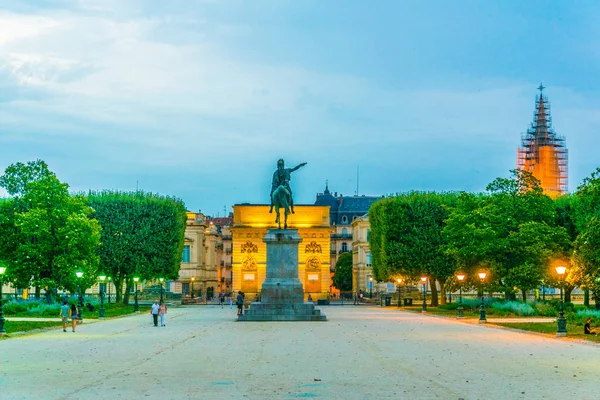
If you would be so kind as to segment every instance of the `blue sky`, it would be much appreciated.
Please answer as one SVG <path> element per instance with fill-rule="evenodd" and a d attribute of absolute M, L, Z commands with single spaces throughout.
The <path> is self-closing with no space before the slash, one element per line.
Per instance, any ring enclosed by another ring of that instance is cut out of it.
<path fill-rule="evenodd" d="M 93 189 L 144 190 L 181 197 L 189 209 L 222 216 L 225 208 L 240 202 L 267 203 L 271 174 L 279 157 L 291 167 L 306 160 L 307 166 L 294 173 L 292 183 L 296 203 L 312 203 L 328 179 L 330 190 L 347 195 L 355 194 L 359 166 L 359 194 L 378 195 L 411 190 L 483 190 L 487 183 L 515 168 L 515 150 L 532 119 L 537 85 L 543 81 L 550 101 L 555 130 L 566 137 L 569 150 L 569 186 L 572 191 L 598 166 L 600 119 L 600 5 L 594 1 L 351 1 L 344 1 L 88 0 L 0 1 L 0 170 L 17 161 L 43 159 L 75 191 Z"/>

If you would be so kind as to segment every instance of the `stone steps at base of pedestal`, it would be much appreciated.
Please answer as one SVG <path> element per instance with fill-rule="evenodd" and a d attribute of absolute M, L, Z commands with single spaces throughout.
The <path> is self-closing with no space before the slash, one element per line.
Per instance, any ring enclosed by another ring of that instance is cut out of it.
<path fill-rule="evenodd" d="M 249 314 L 247 315 L 238 316 L 238 321 L 243 322 L 254 322 L 283 321 L 287 321 L 291 322 L 296 321 L 326 321 L 326 315 L 253 315 Z"/>
<path fill-rule="evenodd" d="M 244 315 L 277 315 L 290 316 L 299 315 L 316 316 L 321 315 L 320 310 L 313 310 L 305 312 L 296 311 L 292 310 L 249 310 L 244 313 Z"/>

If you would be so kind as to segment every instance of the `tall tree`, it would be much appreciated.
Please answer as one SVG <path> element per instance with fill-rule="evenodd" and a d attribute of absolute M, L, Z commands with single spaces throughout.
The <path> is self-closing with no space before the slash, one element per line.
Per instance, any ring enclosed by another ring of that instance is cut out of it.
<path fill-rule="evenodd" d="M 48 301 L 53 301 L 57 288 L 65 288 L 74 291 L 80 284 L 84 289 L 95 282 L 98 263 L 96 250 L 100 243 L 100 227 L 97 221 L 90 218 L 91 210 L 86 204 L 86 199 L 82 196 L 71 196 L 68 191 L 68 185 L 61 182 L 41 159 L 33 162 L 12 164 L 0 179 L 0 184 L 11 195 L 14 215 L 10 215 L 9 202 L 2 207 L 4 228 L 8 228 L 12 220 L 14 227 L 9 236 L 0 239 L 4 243 L 0 246 L 8 252 L 3 255 L 7 260 L 11 280 L 21 288 L 36 287 L 36 296 L 39 297 L 41 288 L 45 288 Z M 74 272 L 79 271 L 84 272 L 84 277 L 79 283 Z"/>
<path fill-rule="evenodd" d="M 569 240 L 565 228 L 556 226 L 556 215 L 552 199 L 543 194 L 538 180 L 530 172 L 513 169 L 511 178 L 498 178 L 488 185 L 488 195 L 464 195 L 460 197 L 458 205 L 451 214 L 444 232 L 449 241 L 449 253 L 455 256 L 459 264 L 472 278 L 479 268 L 485 267 L 489 269 L 487 286 L 495 290 L 503 290 L 507 297 L 513 297 L 515 287 L 522 291 L 524 298 L 526 291 L 536 287 L 548 269 L 550 260 L 554 257 L 565 256 L 569 250 Z"/>
<path fill-rule="evenodd" d="M 446 239 L 442 235 L 442 230 L 451 209 L 456 201 L 456 194 L 448 194 L 412 192 L 379 201 L 372 206 L 368 216 L 371 222 L 371 247 L 374 263 L 373 269 L 376 279 L 386 281 L 396 275 L 401 275 L 410 280 L 417 281 L 420 276 L 424 274 L 429 276 L 431 282 L 438 283 L 443 293 L 446 281 L 453 273 L 455 269 L 455 261 L 445 253 Z M 438 294 L 436 285 L 431 285 L 432 297 L 432 306 L 438 306 Z M 445 302 L 445 296 L 442 296 L 442 302 Z"/>
<path fill-rule="evenodd" d="M 187 217 L 185 207 L 181 200 L 140 191 L 131 193 L 106 191 L 98 193 L 90 192 L 88 196 L 89 203 L 94 209 L 93 216 L 98 219 L 103 228 L 102 235 L 102 246 L 98 251 L 103 272 L 111 277 L 117 289 L 117 301 L 128 303 L 128 296 L 133 283 L 133 277 L 137 275 L 143 280 L 150 280 L 159 278 L 176 279 L 179 271 L 184 242 L 184 236 Z M 125 283 L 126 288 L 124 297 L 121 289 Z"/>
<path fill-rule="evenodd" d="M 352 280 L 353 266 L 352 253 L 346 252 L 341 254 L 336 263 L 334 276 L 333 277 L 333 284 L 336 288 L 342 292 L 352 290 Z"/>
<path fill-rule="evenodd" d="M 577 284 L 585 290 L 589 289 L 593 290 L 596 307 L 600 309 L 600 262 L 598 246 L 600 235 L 598 230 L 600 227 L 599 219 L 600 221 L 600 168 L 597 168 L 590 176 L 584 179 L 583 183 L 579 186 L 575 195 L 574 203 L 575 207 L 574 215 L 575 225 L 580 233 L 575 242 L 575 251 L 574 264 L 571 272 L 567 278 L 571 285 Z"/>

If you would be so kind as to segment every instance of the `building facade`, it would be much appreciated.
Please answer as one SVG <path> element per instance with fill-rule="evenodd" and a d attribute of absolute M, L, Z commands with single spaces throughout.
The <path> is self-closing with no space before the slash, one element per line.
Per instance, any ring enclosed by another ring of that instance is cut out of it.
<path fill-rule="evenodd" d="M 339 255 L 345 252 L 353 252 L 353 222 L 367 214 L 370 207 L 374 202 L 381 198 L 376 196 L 354 196 L 346 197 L 336 192 L 332 194 L 326 183 L 325 192 L 317 194 L 315 205 L 326 206 L 330 206 L 330 224 L 333 230 L 330 237 L 330 275 L 333 276 Z M 339 290 L 331 286 L 329 292 L 333 295 L 339 295 Z"/>
<path fill-rule="evenodd" d="M 220 262 L 218 253 L 222 240 L 216 226 L 208 221 L 204 214 L 188 212 L 188 218 L 186 225 L 184 246 L 178 280 L 170 284 L 169 289 L 175 293 L 181 293 L 192 298 L 203 299 L 214 297 L 219 288 L 218 269 Z"/>
<path fill-rule="evenodd" d="M 216 227 L 219 235 L 217 243 L 217 273 L 218 287 L 217 289 L 219 293 L 228 294 L 232 292 L 232 235 L 230 230 L 233 220 L 233 215 L 231 212 L 228 217 L 223 217 L 209 218 L 210 223 Z"/>
<path fill-rule="evenodd" d="M 545 193 L 553 198 L 568 192 L 568 153 L 564 136 L 558 136 L 552 127 L 548 98 L 543 93 L 544 86 L 540 84 L 539 93 L 536 97 L 536 106 L 534 114 L 534 120 L 527 132 L 523 134 L 521 147 L 517 151 L 517 168 L 530 172 L 540 181 Z"/>
<path fill-rule="evenodd" d="M 262 284 L 266 277 L 266 245 L 263 241 L 268 229 L 275 229 L 275 215 L 269 212 L 269 205 L 240 204 L 234 206 L 233 224 L 230 229 L 232 236 L 232 264 L 233 292 L 241 291 L 245 293 L 247 299 L 255 300 L 259 296 Z M 314 300 L 329 298 L 330 278 L 330 266 L 329 262 L 331 229 L 329 217 L 329 207 L 325 206 L 301 205 L 295 205 L 295 214 L 290 214 L 288 218 L 288 229 L 298 229 L 298 233 L 303 240 L 299 243 L 298 260 L 298 277 L 302 283 L 306 298 L 310 293 Z"/>

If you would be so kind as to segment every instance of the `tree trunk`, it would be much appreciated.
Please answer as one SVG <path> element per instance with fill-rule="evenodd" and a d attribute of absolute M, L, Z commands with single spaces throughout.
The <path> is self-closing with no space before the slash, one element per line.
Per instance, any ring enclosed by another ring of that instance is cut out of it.
<path fill-rule="evenodd" d="M 115 277 L 114 279 L 115 291 L 115 303 L 119 303 L 122 302 L 122 284 L 123 280 L 119 277 Z"/>
<path fill-rule="evenodd" d="M 126 288 L 124 296 L 123 304 L 124 304 L 128 305 L 129 303 L 130 293 L 133 285 L 132 284 L 130 281 L 127 281 L 126 284 Z"/>
<path fill-rule="evenodd" d="M 596 291 L 594 291 L 594 296 L 595 308 L 596 310 L 600 310 L 600 293 L 599 293 Z"/>
<path fill-rule="evenodd" d="M 584 306 L 587 308 L 589 308 L 590 304 L 590 293 L 589 289 L 585 289 L 584 292 Z"/>
<path fill-rule="evenodd" d="M 41 293 L 41 289 L 39 286 L 35 288 L 35 298 L 36 300 L 40 300 Z"/>
<path fill-rule="evenodd" d="M 571 294 L 574 288 L 573 287 L 569 287 L 564 289 L 564 302 L 571 302 Z"/>
<path fill-rule="evenodd" d="M 526 303 L 527 301 L 527 294 L 526 290 L 523 289 L 522 292 L 522 299 L 523 303 Z"/>
<path fill-rule="evenodd" d="M 447 303 L 446 298 L 446 289 L 440 279 L 438 281 L 440 284 L 440 303 L 441 305 L 445 305 Z"/>
<path fill-rule="evenodd" d="M 438 295 L 437 288 L 436 279 L 433 279 L 429 282 L 431 282 L 431 304 L 429 304 L 433 307 L 437 307 L 438 305 Z"/>

